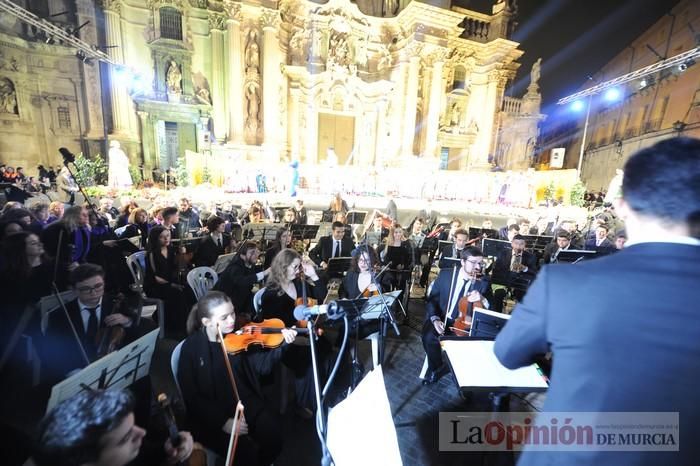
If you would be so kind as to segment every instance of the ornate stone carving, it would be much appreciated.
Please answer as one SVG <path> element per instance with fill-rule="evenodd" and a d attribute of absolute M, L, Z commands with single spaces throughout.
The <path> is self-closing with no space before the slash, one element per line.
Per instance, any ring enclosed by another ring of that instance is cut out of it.
<path fill-rule="evenodd" d="M 183 0 L 147 0 L 146 7 L 150 9 L 156 9 L 165 6 L 172 6 L 177 8 L 182 11 L 184 7 Z M 113 0 L 118 1 L 120 0 Z"/>
<path fill-rule="evenodd" d="M 276 29 L 279 26 L 280 20 L 279 12 L 276 10 L 267 9 L 263 9 L 260 18 L 260 24 L 262 28 L 272 28 Z"/>
<path fill-rule="evenodd" d="M 425 54 L 423 55 L 423 59 L 425 66 L 430 67 L 437 63 L 444 62 L 447 56 L 448 52 L 446 49 L 438 48 L 433 48 L 427 50 Z"/>
<path fill-rule="evenodd" d="M 4 57 L 4 54 L 0 50 L 0 70 L 15 71 L 13 72 L 19 71 L 19 63 L 17 59 L 13 56 L 8 59 Z"/>
<path fill-rule="evenodd" d="M 236 2 L 229 0 L 225 0 L 223 6 L 224 10 L 230 19 L 240 22 L 242 19 L 242 8 L 240 2 Z"/>
<path fill-rule="evenodd" d="M 121 0 L 102 0 L 102 5 L 104 10 L 107 11 L 111 11 L 116 13 L 119 14 L 121 13 Z"/>
<path fill-rule="evenodd" d="M 246 73 L 252 73 L 259 74 L 260 56 L 260 52 L 258 42 L 258 34 L 255 29 L 251 29 L 248 33 L 245 51 L 245 59 Z"/>
<path fill-rule="evenodd" d="M 226 23 L 227 19 L 226 15 L 219 13 L 209 12 L 208 20 L 209 20 L 210 29 L 225 30 L 226 28 Z"/>
<path fill-rule="evenodd" d="M 391 67 L 392 63 L 392 57 L 387 46 L 386 45 L 382 45 L 378 54 L 377 71 L 381 72 Z"/>
<path fill-rule="evenodd" d="M 539 89 L 538 83 L 540 78 L 541 68 L 541 63 L 542 59 L 538 57 L 538 59 L 533 65 L 531 69 L 530 75 L 531 79 L 528 87 L 528 91 L 532 90 L 534 93 Z"/>
<path fill-rule="evenodd" d="M 203 87 L 198 89 L 195 93 L 195 97 L 198 102 L 205 105 L 211 105 L 211 99 L 210 92 L 207 88 Z"/>
<path fill-rule="evenodd" d="M 190 5 L 195 8 L 206 9 L 208 6 L 208 0 L 189 0 Z"/>
<path fill-rule="evenodd" d="M 416 57 L 420 58 L 420 54 L 421 55 L 424 48 L 424 44 L 417 42 L 413 41 L 406 46 L 403 50 L 404 55 L 407 60 L 411 58 Z"/>
<path fill-rule="evenodd" d="M 289 51 L 292 64 L 298 64 L 308 59 L 307 51 L 311 41 L 311 35 L 308 28 L 294 27 L 289 42 Z"/>
<path fill-rule="evenodd" d="M 19 115 L 17 100 L 17 95 L 15 87 L 12 81 L 7 78 L 0 78 L 0 114 L 4 114 Z"/>
<path fill-rule="evenodd" d="M 249 141 L 255 141 L 259 125 L 259 110 L 261 102 L 260 91 L 260 84 L 255 80 L 251 80 L 246 83 L 245 89 L 246 107 L 247 112 L 246 121 L 246 139 Z"/>

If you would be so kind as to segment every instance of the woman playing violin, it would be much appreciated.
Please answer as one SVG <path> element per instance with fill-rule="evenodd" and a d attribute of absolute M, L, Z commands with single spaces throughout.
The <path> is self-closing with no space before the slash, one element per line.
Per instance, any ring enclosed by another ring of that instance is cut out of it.
<path fill-rule="evenodd" d="M 178 379 L 188 414 L 189 427 L 194 437 L 208 448 L 225 458 L 233 423 L 234 411 L 237 403 L 232 386 L 228 378 L 224 356 L 219 339 L 219 331 L 224 335 L 234 332 L 235 312 L 230 299 L 222 292 L 210 291 L 192 308 L 187 321 L 188 337 L 183 341 L 178 367 Z M 271 373 L 297 336 L 294 329 L 281 329 L 287 344 L 272 350 L 258 350 L 254 349 L 233 355 L 227 355 L 230 361 L 237 390 L 244 407 L 244 414 L 239 429 L 240 436 L 234 459 L 236 464 L 247 465 L 269 465 L 275 460 L 282 448 L 281 420 L 275 409 L 271 409 L 269 400 L 265 399 L 260 382 L 260 377 Z"/>
<path fill-rule="evenodd" d="M 280 251 L 272 262 L 266 285 L 266 290 L 262 296 L 262 315 L 263 319 L 278 318 L 284 321 L 286 325 L 291 326 L 297 324 L 293 314 L 295 307 L 299 304 L 313 305 L 324 300 L 327 292 L 326 288 L 319 278 L 311 260 L 305 260 L 294 250 L 287 248 Z M 305 304 L 297 301 L 303 300 L 306 294 L 308 300 Z"/>
<path fill-rule="evenodd" d="M 373 248 L 359 248 L 354 251 L 351 263 L 350 268 L 343 280 L 343 285 L 339 291 L 340 298 L 355 299 L 362 297 L 368 297 L 378 293 L 377 287 L 372 281 L 372 276 L 370 268 L 379 266 L 379 262 L 377 254 Z"/>
<path fill-rule="evenodd" d="M 284 249 L 277 254 L 272 263 L 261 302 L 262 310 L 261 314 L 263 319 L 279 318 L 289 327 L 297 324 L 294 314 L 294 310 L 297 305 L 312 305 L 323 302 L 327 293 L 326 286 L 319 278 L 310 260 L 305 260 L 295 251 L 291 249 Z M 306 417 L 315 407 L 311 355 L 308 346 L 292 345 L 285 353 L 282 359 L 283 363 L 295 373 L 296 400 Z M 319 364 L 321 378 L 324 379 L 325 360 L 330 352 L 330 344 L 323 336 L 317 339 L 318 354 L 321 360 Z M 303 303 L 304 298 L 308 299 L 307 303 Z"/>

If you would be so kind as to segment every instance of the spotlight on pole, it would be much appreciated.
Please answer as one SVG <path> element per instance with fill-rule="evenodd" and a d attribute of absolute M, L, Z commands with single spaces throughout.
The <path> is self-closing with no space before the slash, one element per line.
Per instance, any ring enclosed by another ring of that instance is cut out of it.
<path fill-rule="evenodd" d="M 571 103 L 571 107 L 569 108 L 575 112 L 579 112 L 583 110 L 585 106 L 584 102 L 580 100 L 576 100 Z"/>
<path fill-rule="evenodd" d="M 605 100 L 609 102 L 613 102 L 619 100 L 622 94 L 619 88 L 614 87 L 607 90 L 604 95 Z"/>

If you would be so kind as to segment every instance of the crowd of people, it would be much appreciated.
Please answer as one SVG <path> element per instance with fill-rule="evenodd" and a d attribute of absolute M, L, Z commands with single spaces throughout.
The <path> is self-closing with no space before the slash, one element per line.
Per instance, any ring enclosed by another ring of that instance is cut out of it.
<path fill-rule="evenodd" d="M 271 465 L 280 453 L 284 439 L 274 393 L 276 371 L 287 370 L 293 380 L 297 415 L 309 419 L 317 409 L 311 355 L 294 308 L 325 302 L 331 281 L 339 282 L 338 298 L 356 299 L 394 290 L 409 293 L 412 282 L 425 289 L 425 320 L 420 331 L 429 367 L 422 384 L 432 385 L 446 372 L 439 339 L 462 331 L 454 323 L 458 315 L 469 325 L 473 305 L 505 313 L 509 297 L 515 304 L 512 319 L 496 341 L 496 354 L 508 368 L 534 361 L 553 361 L 551 406 L 560 411 L 586 409 L 680 410 L 674 400 L 644 404 L 665 389 L 653 382 L 644 389 L 648 397 L 631 404 L 617 396 L 596 404 L 577 402 L 565 388 L 574 376 L 586 379 L 588 393 L 601 392 L 594 385 L 613 379 L 630 390 L 636 379 L 620 367 L 583 377 L 570 372 L 600 352 L 610 351 L 608 337 L 628 340 L 658 365 L 685 351 L 675 372 L 687 375 L 696 351 L 678 347 L 653 350 L 654 335 L 640 329 L 569 337 L 565 327 L 589 312 L 602 313 L 584 294 L 573 307 L 581 312 L 566 322 L 549 314 L 564 313 L 563 295 L 554 295 L 547 282 L 576 294 L 585 273 L 598 284 L 586 293 L 612 296 L 610 274 L 617 266 L 631 274 L 640 272 L 650 244 L 663 244 L 674 259 L 649 251 L 662 276 L 683 269 L 682 284 L 698 276 L 693 266 L 698 247 L 698 204 L 696 187 L 699 151 L 697 141 L 681 139 L 632 157 L 625 175 L 624 200 L 617 206 L 606 204 L 583 225 L 567 218 L 510 219 L 498 230 L 488 218 L 477 227 L 455 217 L 444 223 L 430 202 L 405 225 L 399 224 L 396 203 L 390 198 L 386 209 L 369 214 L 359 230 L 346 224 L 349 207 L 339 194 L 332 199 L 324 219 L 330 223 L 329 233 L 312 241 L 294 234 L 310 219 L 302 200 L 280 210 L 256 201 L 244 209 L 224 208 L 196 209 L 189 200 L 143 208 L 132 199 L 100 199 L 97 205 L 74 205 L 76 193 L 57 181 L 57 202 L 5 203 L 0 214 L 0 286 L 3 297 L 0 356 L 3 395 L 22 391 L 44 401 L 50 387 L 114 350 L 107 335 L 120 330 L 119 346 L 136 340 L 161 324 L 167 338 L 181 342 L 175 374 L 187 415 L 181 431 L 171 438 L 142 429 L 152 423 L 152 382 L 147 376 L 125 391 L 86 391 L 60 404 L 41 421 L 32 451 L 34 465 L 147 464 L 185 459 L 202 446 L 225 458 L 231 435 L 237 436 L 239 464 Z M 269 319 L 281 319 L 284 344 L 274 349 L 259 349 L 231 354 L 222 349 L 223 336 Z M 651 157 L 686 164 L 687 185 L 682 189 L 651 194 L 646 176 L 663 186 L 663 165 L 647 171 Z M 187 286 L 186 275 L 194 267 L 219 267 L 218 281 L 203 297 Z M 325 381 L 337 353 L 339 340 L 316 335 L 320 377 Z M 29 338 L 41 362 L 40 380 L 32 380 L 21 338 Z M 675 292 L 670 301 L 671 324 L 681 318 L 673 312 L 690 308 L 682 296 L 695 291 L 664 283 Z M 37 309 L 41 298 L 72 290 L 64 306 L 44 315 Z M 646 278 L 639 276 L 624 295 L 646 309 Z M 165 323 L 141 317 L 145 298 L 163 303 Z M 578 266 L 552 265 L 583 249 L 600 258 Z M 142 253 L 143 283 L 134 280 L 125 258 Z M 377 331 L 376 324 L 356 322 L 358 338 Z M 673 393 L 689 402 L 696 398 L 683 381 Z M 619 321 L 620 328 L 650 317 L 632 317 L 622 304 L 628 322 Z M 257 235 L 260 227 L 275 233 L 273 241 Z M 580 345 L 573 351 L 561 338 L 574 338 Z M 606 341 L 599 350 L 589 349 L 595 341 Z M 686 341 L 699 341 L 687 329 Z M 244 414 L 237 416 L 240 400 Z M 542 322 L 553 319 L 551 328 Z"/>

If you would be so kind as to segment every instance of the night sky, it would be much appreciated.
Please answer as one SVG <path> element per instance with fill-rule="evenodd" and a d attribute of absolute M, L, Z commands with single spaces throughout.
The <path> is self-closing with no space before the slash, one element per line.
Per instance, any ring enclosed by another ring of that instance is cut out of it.
<path fill-rule="evenodd" d="M 513 86 L 506 91 L 508 95 L 519 97 L 523 95 L 529 82 L 530 67 L 541 56 L 543 60 L 541 71 L 540 89 L 543 99 L 543 113 L 550 113 L 548 106 L 555 104 L 557 100 L 575 92 L 585 83 L 587 76 L 593 74 L 672 8 L 679 0 L 518 0 L 518 26 L 512 38 L 521 44 L 519 48 L 525 52 L 520 60 L 521 66 Z M 454 0 L 452 4 L 489 14 L 493 0 Z"/>

